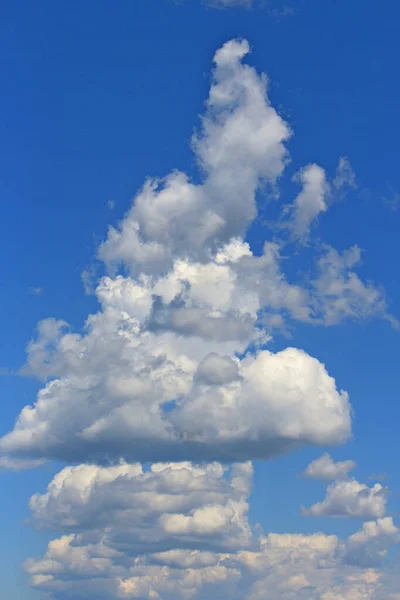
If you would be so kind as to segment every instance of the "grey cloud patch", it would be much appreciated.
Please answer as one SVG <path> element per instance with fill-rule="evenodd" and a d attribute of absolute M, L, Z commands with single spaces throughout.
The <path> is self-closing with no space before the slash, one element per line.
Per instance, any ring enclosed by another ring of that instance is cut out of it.
<path fill-rule="evenodd" d="M 266 14 L 276 19 L 279 19 L 292 16 L 295 12 L 295 6 L 290 2 L 285 2 L 281 0 L 202 0 L 205 5 L 212 8 L 220 9 L 229 9 L 233 8 L 240 9 L 257 9 L 261 10 Z"/>
<path fill-rule="evenodd" d="M 334 325 L 347 318 L 359 319 L 368 318 L 377 315 L 388 318 L 384 293 L 371 282 L 364 283 L 353 270 L 361 261 L 361 250 L 357 245 L 340 253 L 331 247 L 326 247 L 326 251 L 318 261 L 318 275 L 311 283 L 314 288 L 314 299 L 316 310 L 322 314 L 322 322 L 326 325 Z"/>
<path fill-rule="evenodd" d="M 37 296 L 41 296 L 44 294 L 44 290 L 42 287 L 36 286 L 38 287 L 30 287 L 29 290 L 30 295 Z"/>
<path fill-rule="evenodd" d="M 367 478 L 370 480 L 381 481 L 385 481 L 389 478 L 389 474 L 384 472 L 380 472 L 378 473 L 373 473 Z"/>
<path fill-rule="evenodd" d="M 47 462 L 43 459 L 20 459 L 12 458 L 5 456 L 0 458 L 0 469 L 8 470 L 13 471 L 22 471 L 40 467 Z"/>
<path fill-rule="evenodd" d="M 254 0 L 207 0 L 208 4 L 219 7 L 233 7 L 237 6 L 248 7 L 252 6 L 254 4 Z"/>
<path fill-rule="evenodd" d="M 357 188 L 356 177 L 349 160 L 348 157 L 340 157 L 335 177 L 332 182 L 334 187 L 339 190 L 345 188 Z"/>
<path fill-rule="evenodd" d="M 147 324 L 148 330 L 156 332 L 169 331 L 174 331 L 178 334 L 188 337 L 200 337 L 206 340 L 223 342 L 236 340 L 245 342 L 251 339 L 256 319 L 249 314 L 241 314 L 233 311 L 229 314 L 218 314 L 210 315 L 210 309 L 203 307 L 186 307 L 184 300 L 176 299 L 169 304 L 165 305 L 161 297 L 155 296 L 151 315 Z"/>
<path fill-rule="evenodd" d="M 196 378 L 198 382 L 210 385 L 220 385 L 231 382 L 239 378 L 239 371 L 238 364 L 229 357 L 227 356 L 220 356 L 214 353 L 211 353 L 205 357 L 199 365 L 196 372 Z"/>
<path fill-rule="evenodd" d="M 400 193 L 390 185 L 386 183 L 387 192 L 382 196 L 382 205 L 392 212 L 396 212 L 400 205 Z"/>

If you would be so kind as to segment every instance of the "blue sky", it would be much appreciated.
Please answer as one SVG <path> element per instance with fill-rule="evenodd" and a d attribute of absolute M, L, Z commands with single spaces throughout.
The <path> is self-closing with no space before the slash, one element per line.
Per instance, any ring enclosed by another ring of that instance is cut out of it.
<path fill-rule="evenodd" d="M 353 318 L 344 318 L 331 325 L 321 295 L 314 299 L 320 308 L 319 323 L 293 317 L 285 307 L 273 310 L 288 319 L 285 327 L 275 328 L 265 348 L 273 354 L 293 345 L 326 366 L 338 389 L 348 391 L 353 412 L 352 437 L 339 447 L 311 443 L 282 457 L 244 456 L 256 462 L 249 513 L 250 524 L 260 523 L 265 533 L 336 534 L 345 540 L 367 521 L 384 515 L 342 518 L 301 516 L 300 508 L 323 500 L 326 484 L 297 477 L 309 463 L 328 450 L 335 461 L 355 460 L 355 480 L 372 487 L 378 481 L 389 489 L 385 514 L 399 523 L 397 362 L 400 335 L 387 316 L 400 319 L 400 284 L 397 276 L 399 251 L 400 187 L 396 142 L 399 136 L 397 57 L 400 51 L 397 30 L 400 9 L 395 1 L 353 3 L 304 0 L 216 8 L 196 0 L 139 0 L 118 3 L 8 2 L 3 8 L 0 29 L 2 87 L 1 108 L 2 175 L 0 181 L 3 230 L 0 243 L 3 258 L 0 365 L 2 435 L 8 434 L 24 405 L 33 404 L 43 381 L 17 373 L 27 359 L 26 347 L 40 321 L 50 317 L 68 322 L 73 332 L 81 332 L 87 316 L 100 310 L 95 295 L 85 294 L 81 273 L 92 272 L 94 281 L 106 274 L 106 266 L 97 256 L 99 245 L 107 238 L 108 226 L 118 226 L 147 177 L 163 177 L 178 168 L 199 185 L 202 179 L 190 141 L 194 129 L 206 140 L 199 115 L 205 113 L 215 52 L 230 40 L 247 39 L 252 51 L 242 59 L 258 73 L 268 73 L 268 101 L 294 134 L 282 142 L 290 155 L 290 162 L 265 180 L 277 176 L 280 199 L 272 199 L 271 189 L 257 189 L 258 220 L 232 232 L 244 236 L 258 255 L 267 240 L 280 245 L 281 267 L 289 280 L 309 291 L 315 280 L 306 278 L 328 246 L 341 252 L 355 245 L 362 249 L 362 263 L 354 269 L 366 288 L 385 292 L 385 307 L 372 303 L 368 310 L 358 296 Z M 3 593 L 11 600 L 24 600 L 45 597 L 45 586 L 33 591 L 20 565 L 25 559 L 44 555 L 48 541 L 65 533 L 62 524 L 38 531 L 24 520 L 29 517 L 28 500 L 35 493 L 44 493 L 53 476 L 70 463 L 65 441 L 62 452 L 48 444 L 42 454 L 51 461 L 37 469 L 22 471 L 2 470 L 3 493 L 0 500 L 2 559 L 0 570 Z M 325 207 L 310 225 L 309 236 L 296 236 L 296 203 L 302 185 L 292 177 L 313 162 L 323 169 L 330 192 L 325 192 Z M 335 191 L 334 179 L 340 157 L 347 157 L 357 184 Z M 40 458 L 39 449 L 22 450 L 14 444 L 11 457 Z M 77 592 L 68 588 L 53 598 L 75 598 Z M 138 272 L 124 264 L 120 273 L 135 279 Z M 91 462 L 92 456 L 83 449 L 76 462 Z M 71 373 L 53 371 L 48 378 L 69 377 Z M 119 448 L 111 457 L 132 459 Z M 43 373 L 37 360 L 32 372 Z M 77 442 L 69 430 L 66 435 L 73 445 Z M 167 231 L 167 238 L 175 236 L 173 227 Z M 233 192 L 228 187 L 221 203 Z M 167 600 L 170 590 L 159 595 Z"/>

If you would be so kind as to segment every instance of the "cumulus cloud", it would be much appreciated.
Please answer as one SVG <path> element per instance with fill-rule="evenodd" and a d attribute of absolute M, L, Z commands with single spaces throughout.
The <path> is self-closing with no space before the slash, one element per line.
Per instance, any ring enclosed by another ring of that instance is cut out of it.
<path fill-rule="evenodd" d="M 56 348 L 49 348 L 49 338 L 39 339 L 33 346 L 38 355 L 33 357 L 29 364 L 37 368 L 42 376 L 51 375 L 55 377 L 40 391 L 36 406 L 23 409 L 14 429 L 1 440 L 1 448 L 11 454 L 80 459 L 90 457 L 101 460 L 125 458 L 143 461 L 150 460 L 209 459 L 240 460 L 258 456 L 264 458 L 306 444 L 335 444 L 344 441 L 350 434 L 350 412 L 347 394 L 336 389 L 335 383 L 321 363 L 298 349 L 288 348 L 276 354 L 265 350 L 246 355 L 242 360 L 207 354 L 201 361 L 180 352 L 174 344 L 175 338 L 141 334 L 136 320 L 123 314 L 106 311 L 94 317 L 86 337 L 68 333 L 60 336 L 57 331 L 63 324 L 50 323 L 43 331 L 57 341 Z M 43 348 L 49 349 L 51 360 L 43 360 Z"/>
<path fill-rule="evenodd" d="M 400 530 L 395 526 L 391 517 L 386 517 L 364 523 L 362 529 L 349 537 L 346 548 L 346 559 L 349 563 L 364 566 L 381 565 L 386 556 L 390 547 L 400 542 Z"/>
<path fill-rule="evenodd" d="M 335 462 L 328 453 L 324 453 L 323 455 L 309 464 L 302 474 L 306 478 L 331 481 L 346 478 L 349 472 L 356 468 L 356 463 L 352 460 L 348 460 L 339 462 Z"/>
<path fill-rule="evenodd" d="M 290 227 L 294 236 L 302 240 L 307 238 L 312 224 L 318 217 L 322 213 L 328 209 L 328 205 L 327 201 L 330 190 L 325 171 L 321 167 L 316 164 L 310 164 L 305 167 L 293 178 L 302 185 L 302 190 L 295 200 L 291 209 L 291 218 Z"/>
<path fill-rule="evenodd" d="M 388 544 L 397 541 L 397 528 L 383 518 L 387 491 L 377 483 L 372 489 L 354 480 L 338 481 L 328 488 L 325 500 L 309 508 L 307 513 L 379 519 L 347 540 L 319 533 L 312 535 L 270 534 L 256 537 L 248 522 L 248 510 L 253 458 L 265 459 L 306 446 L 339 445 L 351 436 L 351 410 L 347 393 L 339 388 L 323 363 L 295 346 L 273 353 L 268 347 L 273 329 L 287 329 L 295 322 L 329 326 L 350 318 L 388 317 L 384 292 L 355 273 L 362 253 L 357 246 L 341 252 L 327 246 L 318 249 L 317 262 L 299 284 L 284 273 L 284 240 L 265 238 L 257 252 L 246 239 L 247 230 L 257 218 L 260 204 L 278 200 L 280 180 L 290 159 L 286 146 L 292 130 L 269 102 L 268 79 L 243 62 L 250 49 L 246 40 L 231 40 L 216 52 L 209 93 L 201 123 L 191 142 L 200 175 L 194 180 L 178 169 L 159 179 L 147 179 L 118 227 L 111 227 L 97 254 L 107 270 L 98 281 L 95 272 L 87 269 L 83 278 L 86 291 L 96 293 L 99 311 L 88 316 L 81 332 L 74 332 L 65 321 L 51 318 L 39 322 L 36 336 L 29 344 L 24 372 L 44 382 L 34 404 L 23 407 L 12 430 L 0 439 L 2 466 L 25 468 L 53 458 L 72 463 L 55 476 L 45 492 L 33 495 L 29 504 L 35 525 L 65 534 L 50 542 L 43 557 L 25 563 L 33 587 L 58 600 L 69 598 L 176 600 L 223 598 L 262 600 L 267 592 L 271 598 L 321 600 L 389 596 L 390 585 L 371 565 L 384 556 Z M 296 176 L 303 189 L 283 211 L 296 240 L 308 239 L 332 192 L 356 185 L 348 159 L 341 158 L 334 179 L 313 162 Z M 353 467 L 351 461 L 335 463 L 326 455 L 308 467 L 308 477 L 343 478 Z"/>
<path fill-rule="evenodd" d="M 326 496 L 323 501 L 312 505 L 309 509 L 303 508 L 303 515 L 312 516 L 345 517 L 354 517 L 364 519 L 370 519 L 381 517 L 385 514 L 388 490 L 378 483 L 371 488 L 353 479 L 350 480 L 338 481 L 330 485 L 327 489 Z"/>
<path fill-rule="evenodd" d="M 206 258 L 208 252 L 235 237 L 244 235 L 249 224 L 256 216 L 256 191 L 262 182 L 274 185 L 284 169 L 288 155 L 284 143 L 290 137 L 290 129 L 270 104 L 267 94 L 267 80 L 265 76 L 259 76 L 254 69 L 242 63 L 242 59 L 249 51 L 248 41 L 231 40 L 215 53 L 212 82 L 200 131 L 193 138 L 193 148 L 204 174 L 204 182 L 199 185 L 192 183 L 184 173 L 176 171 L 162 180 L 148 180 L 118 229 L 110 228 L 107 240 L 99 248 L 99 257 L 110 265 L 125 264 L 134 274 L 142 269 L 152 272 L 169 269 L 175 256 L 188 256 L 197 260 Z"/>
<path fill-rule="evenodd" d="M 247 547 L 251 541 L 251 533 L 247 518 L 248 505 L 247 500 L 251 490 L 252 476 L 252 463 L 237 464 L 228 469 L 217 463 L 196 466 L 189 463 L 157 464 L 151 466 L 150 470 L 144 470 L 140 464 L 123 464 L 111 467 L 100 467 L 93 465 L 68 466 L 55 476 L 44 494 L 34 494 L 29 503 L 33 519 L 39 527 L 70 532 L 80 531 L 80 541 L 102 542 L 115 549 L 132 555 L 150 551 L 159 552 L 175 548 L 208 549 L 223 551 Z"/>
<path fill-rule="evenodd" d="M 99 280 L 96 291 L 101 310 L 87 318 L 83 333 L 73 333 L 63 320 L 47 319 L 39 324 L 37 337 L 29 345 L 25 372 L 46 381 L 34 405 L 23 408 L 12 431 L 0 439 L 0 452 L 15 458 L 56 458 L 68 461 L 153 461 L 212 460 L 235 461 L 269 457 L 304 445 L 337 444 L 350 436 L 350 412 L 347 394 L 338 389 L 320 361 L 293 347 L 275 354 L 265 349 L 272 327 L 285 327 L 288 321 L 332 325 L 346 318 L 360 318 L 386 314 L 385 296 L 370 283 L 363 283 L 353 270 L 361 256 L 357 246 L 341 254 L 329 247 L 319 259 L 315 276 L 302 286 L 290 282 L 283 272 L 280 243 L 266 240 L 262 252 L 256 255 L 243 237 L 257 214 L 257 191 L 262 187 L 276 196 L 277 183 L 289 159 L 285 144 L 292 131 L 271 105 L 267 93 L 267 78 L 242 62 L 250 48 L 246 40 L 231 40 L 215 53 L 211 85 L 204 116 L 192 144 L 202 175 L 200 183 L 193 183 L 185 173 L 176 170 L 163 179 L 147 181 L 117 229 L 111 227 L 98 255 L 112 271 Z M 318 213 L 306 207 L 322 205 L 326 184 L 326 175 L 314 163 L 300 173 L 304 189 L 297 199 L 297 218 L 308 227 Z M 347 163 L 341 162 L 337 186 L 349 179 Z M 112 272 L 122 265 L 125 275 Z"/>
<path fill-rule="evenodd" d="M 336 536 L 320 534 L 307 535 L 271 534 L 259 538 L 256 548 L 232 553 L 178 549 L 132 557 L 109 548 L 104 542 L 84 545 L 78 536 L 71 534 L 50 542 L 43 559 L 28 560 L 25 567 L 30 576 L 33 587 L 56 598 L 72 597 L 76 598 L 93 597 L 107 600 L 112 598 L 175 599 L 197 599 L 231 597 L 240 600 L 264 600 L 266 589 L 270 598 L 282 600 L 301 598 L 312 600 L 374 599 L 383 600 L 396 590 L 392 580 L 371 561 L 363 568 L 351 562 L 348 547 L 358 545 L 358 552 L 368 546 L 370 538 L 358 542 L 341 540 Z"/>
<path fill-rule="evenodd" d="M 247 499 L 251 491 L 253 469 L 251 463 L 234 464 L 230 469 L 217 463 L 194 465 L 190 463 L 157 463 L 144 470 L 140 464 L 122 464 L 112 467 L 85 465 L 65 468 L 53 478 L 45 493 L 34 495 L 30 501 L 32 516 L 38 526 L 65 532 L 63 536 L 50 542 L 43 558 L 26 560 L 25 566 L 33 587 L 56 600 L 66 598 L 92 598 L 108 600 L 119 598 L 204 600 L 231 597 L 240 600 L 264 600 L 266 588 L 270 597 L 282 600 L 301 598 L 312 600 L 347 598 L 385 598 L 394 589 L 392 580 L 380 569 L 390 547 L 400 541 L 399 531 L 390 517 L 364 523 L 362 528 L 347 539 L 321 533 L 308 535 L 271 533 L 256 537 L 247 520 Z"/>

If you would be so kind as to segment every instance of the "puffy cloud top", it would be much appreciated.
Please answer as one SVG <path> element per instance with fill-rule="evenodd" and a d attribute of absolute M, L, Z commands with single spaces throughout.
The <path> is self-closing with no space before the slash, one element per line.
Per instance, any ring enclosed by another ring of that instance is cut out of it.
<path fill-rule="evenodd" d="M 204 174 L 204 182 L 199 185 L 192 184 L 184 173 L 177 171 L 159 181 L 149 180 L 135 199 L 133 206 L 118 229 L 111 228 L 107 239 L 99 249 L 99 257 L 109 264 L 125 264 L 134 272 L 142 270 L 153 272 L 169 268 L 177 255 L 203 259 L 207 256 L 207 251 L 245 233 L 248 226 L 256 216 L 255 192 L 262 181 L 274 184 L 283 171 L 288 156 L 284 144 L 290 134 L 288 126 L 270 104 L 266 91 L 267 78 L 258 76 L 255 70 L 241 62 L 250 49 L 247 40 L 231 40 L 215 53 L 212 83 L 200 133 L 193 138 L 193 147 Z"/>
<path fill-rule="evenodd" d="M 377 518 L 383 516 L 385 512 L 387 499 L 387 489 L 378 483 L 371 488 L 353 479 L 346 481 L 339 481 L 332 484 L 328 487 L 325 499 L 321 502 L 315 504 L 308 509 L 303 509 L 303 514 L 311 516 L 354 517 L 365 519 Z"/>
<path fill-rule="evenodd" d="M 35 525 L 64 534 L 49 543 L 42 559 L 30 559 L 25 566 L 34 588 L 57 600 L 78 599 L 203 600 L 213 598 L 252 600 L 277 599 L 338 600 L 388 598 L 392 588 L 375 569 L 398 538 L 398 529 L 385 514 L 387 491 L 378 484 L 371 488 L 345 477 L 355 465 L 351 460 L 335 464 L 327 453 L 307 467 L 306 476 L 337 481 L 327 488 L 326 498 L 309 509 L 306 514 L 374 519 L 347 540 L 318 533 L 311 535 L 269 533 L 256 536 L 248 522 L 248 509 L 254 458 L 266 459 L 305 446 L 323 446 L 343 443 L 351 434 L 351 412 L 348 397 L 320 361 L 294 346 L 274 353 L 268 347 L 273 329 L 287 331 L 293 321 L 328 326 L 349 318 L 358 319 L 378 315 L 389 319 L 383 292 L 355 274 L 362 254 L 357 246 L 340 252 L 328 246 L 317 248 L 317 261 L 299 284 L 288 279 L 282 268 L 288 244 L 310 242 L 314 224 L 340 190 L 356 185 L 349 161 L 342 156 L 334 179 L 315 162 L 304 166 L 295 178 L 302 188 L 295 199 L 282 208 L 274 241 L 266 238 L 257 251 L 244 239 L 250 226 L 258 217 L 259 190 L 263 191 L 263 201 L 279 197 L 278 184 L 290 159 L 286 146 L 292 130 L 269 102 L 267 77 L 243 62 L 251 48 L 246 40 L 230 40 L 216 52 L 209 93 L 199 130 L 191 140 L 200 175 L 196 181 L 178 169 L 162 178 L 146 180 L 118 227 L 111 227 L 97 254 L 107 269 L 97 284 L 98 313 L 89 315 L 82 332 L 74 333 L 64 321 L 48 318 L 39 323 L 36 337 L 30 342 L 24 371 L 44 382 L 35 403 L 24 407 L 11 431 L 0 439 L 0 467 L 19 469 L 36 466 L 53 457 L 71 464 L 55 476 L 46 490 L 31 497 L 30 507 Z"/>
<path fill-rule="evenodd" d="M 252 539 L 247 518 L 247 497 L 250 493 L 252 478 L 252 463 L 236 464 L 228 471 L 216 462 L 197 467 L 189 463 L 158 463 L 151 466 L 150 470 L 144 471 L 140 464 L 123 464 L 112 467 L 99 467 L 92 464 L 66 468 L 56 475 L 45 493 L 32 496 L 29 505 L 34 519 L 39 527 L 70 532 L 81 531 L 81 540 L 102 541 L 114 549 L 136 553 L 166 551 L 172 547 L 181 548 L 196 547 L 226 550 L 247 547 Z"/>
<path fill-rule="evenodd" d="M 331 457 L 328 453 L 324 453 L 321 457 L 310 463 L 305 470 L 302 475 L 307 478 L 321 480 L 336 480 L 344 478 L 348 475 L 349 472 L 355 469 L 356 464 L 353 460 L 349 460 L 338 462 L 333 461 Z"/>
<path fill-rule="evenodd" d="M 302 286 L 290 282 L 281 270 L 282 244 L 266 240 L 261 253 L 255 254 L 244 236 L 257 215 L 257 192 L 262 187 L 268 195 L 277 197 L 277 184 L 290 158 L 285 145 L 291 134 L 289 126 L 271 105 L 267 92 L 267 78 L 243 62 L 250 49 L 247 40 L 230 40 L 215 53 L 210 90 L 199 130 L 191 142 L 202 174 L 196 183 L 178 169 L 161 180 L 148 180 L 117 228 L 111 228 L 98 253 L 110 270 L 98 283 L 96 291 L 100 312 L 88 316 L 83 333 L 72 333 L 65 322 L 47 318 L 39 324 L 37 337 L 29 345 L 25 371 L 45 381 L 34 405 L 23 408 L 12 431 L 0 439 L 2 459 L 34 461 L 52 458 L 76 462 L 86 462 L 218 460 L 230 462 L 269 457 L 305 445 L 338 444 L 349 438 L 351 428 L 349 400 L 320 362 L 299 349 L 289 348 L 275 354 L 266 349 L 272 328 L 285 328 L 290 321 L 330 325 L 345 319 L 387 314 L 384 295 L 370 283 L 363 283 L 353 270 L 361 258 L 357 246 L 342 253 L 327 247 L 318 256 L 317 269 Z M 355 183 L 348 160 L 341 158 L 335 179 L 328 185 L 325 170 L 313 163 L 303 168 L 297 176 L 304 189 L 282 214 L 297 237 L 305 236 L 315 218 L 327 208 L 328 186 L 338 189 Z"/>
<path fill-rule="evenodd" d="M 104 323 L 106 312 L 95 321 L 87 336 L 82 338 L 69 334 L 61 338 L 54 352 L 54 367 L 65 373 L 60 378 L 52 380 L 40 393 L 35 408 L 26 407 L 22 412 L 13 431 L 2 439 L 1 448 L 11 453 L 79 460 L 89 457 L 102 461 L 122 458 L 140 460 L 212 459 L 241 460 L 256 456 L 264 458 L 306 444 L 335 444 L 343 441 L 350 435 L 350 415 L 347 394 L 336 390 L 335 383 L 321 363 L 300 350 L 289 348 L 276 354 L 265 350 L 237 361 L 209 354 L 200 364 L 172 348 L 168 338 L 153 339 L 145 334 L 137 334 L 134 320 L 121 319 L 109 333 L 109 323 Z"/>

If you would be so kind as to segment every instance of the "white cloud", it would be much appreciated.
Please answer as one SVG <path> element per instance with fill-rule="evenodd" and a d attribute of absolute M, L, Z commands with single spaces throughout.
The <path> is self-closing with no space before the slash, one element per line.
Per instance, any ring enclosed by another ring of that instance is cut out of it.
<path fill-rule="evenodd" d="M 292 204 L 284 206 L 281 226 L 289 230 L 293 239 L 306 243 L 309 238 L 311 230 L 318 220 L 319 216 L 327 211 L 331 203 L 343 196 L 348 188 L 353 188 L 357 187 L 354 173 L 347 157 L 340 157 L 334 178 L 330 179 L 324 169 L 315 163 L 308 164 L 294 175 L 293 181 L 301 185 L 302 189 Z"/>
<path fill-rule="evenodd" d="M 382 563 L 385 558 L 390 547 L 400 542 L 400 530 L 395 526 L 391 517 L 386 517 L 364 523 L 360 531 L 357 532 L 349 537 L 346 548 L 346 560 L 351 563 L 363 566 L 378 565 Z"/>
<path fill-rule="evenodd" d="M 290 227 L 294 236 L 300 240 L 304 240 L 308 237 L 311 226 L 321 213 L 325 212 L 328 208 L 328 198 L 330 190 L 325 171 L 321 167 L 316 164 L 310 164 L 305 167 L 295 176 L 294 180 L 302 184 L 302 190 L 295 200 L 290 209 L 291 218 Z"/>
<path fill-rule="evenodd" d="M 35 287 L 31 287 L 29 288 L 29 292 L 31 295 L 38 296 L 42 296 L 44 293 L 44 289 L 41 287 L 37 286 Z"/>
<path fill-rule="evenodd" d="M 364 600 L 368 599 L 385 600 L 396 591 L 396 581 L 374 566 L 371 560 L 365 569 L 351 562 L 348 547 L 356 542 L 346 541 L 320 533 L 311 535 L 270 534 L 260 538 L 255 549 L 232 553 L 177 549 L 134 557 L 110 549 L 104 543 L 83 545 L 78 536 L 70 535 L 51 542 L 43 559 L 27 561 L 26 566 L 33 586 L 57 599 L 66 596 L 80 598 L 83 590 L 88 598 L 136 598 L 172 600 L 234 598 L 238 600 L 264 600 L 267 589 L 269 598 L 280 600 L 291 600 L 302 598 L 306 600 Z M 369 540 L 358 543 L 358 551 L 370 543 L 370 536 L 366 535 Z"/>
<path fill-rule="evenodd" d="M 342 582 L 338 584 L 334 584 L 331 589 L 325 592 L 320 596 L 320 600 L 368 600 L 378 598 L 385 598 L 385 587 L 387 591 L 388 588 L 381 579 L 383 574 L 375 570 L 371 569 L 363 572 L 352 573 L 344 576 Z M 383 596 L 379 594 L 379 590 L 383 590 Z"/>
<path fill-rule="evenodd" d="M 168 333 L 157 335 L 141 332 L 138 319 L 110 306 L 90 319 L 86 335 L 62 334 L 64 323 L 52 321 L 41 326 L 38 340 L 31 345 L 28 365 L 40 376 L 54 378 L 40 391 L 36 405 L 23 409 L 14 430 L 1 439 L 1 449 L 11 454 L 44 457 L 56 456 L 65 460 L 95 458 L 102 461 L 107 459 L 148 460 L 217 459 L 244 460 L 255 456 L 267 457 L 306 444 L 340 443 L 350 435 L 350 413 L 347 394 L 339 391 L 321 363 L 298 349 L 290 348 L 274 354 L 266 350 L 247 355 L 241 360 L 231 355 L 229 361 L 237 376 L 233 379 L 222 373 L 221 362 L 227 363 L 226 352 L 218 358 L 219 373 L 210 369 L 210 362 L 216 363 L 216 353 L 209 356 L 212 345 L 204 343 L 204 352 L 197 342 L 194 346 Z M 129 296 L 139 298 L 134 309 L 137 315 L 146 310 L 146 297 L 140 288 L 132 286 Z"/>
<path fill-rule="evenodd" d="M 88 539 L 92 543 L 101 541 L 116 550 L 123 550 L 131 555 L 146 552 L 160 552 L 175 548 L 197 548 L 227 551 L 248 546 L 251 541 L 251 533 L 247 518 L 248 505 L 247 500 L 251 490 L 252 478 L 252 463 L 237 464 L 228 470 L 218 463 L 196 466 L 189 463 L 153 464 L 150 470 L 144 471 L 140 464 L 123 464 L 112 467 L 99 467 L 92 464 L 66 468 L 56 475 L 45 493 L 32 496 L 29 505 L 36 524 L 41 527 L 69 532 L 81 531 L 81 542 Z"/>
<path fill-rule="evenodd" d="M 108 237 L 99 250 L 99 257 L 110 265 L 124 264 L 134 272 L 144 269 L 148 272 L 157 272 L 168 269 L 177 255 L 184 258 L 204 259 L 209 251 L 234 237 L 243 235 L 251 221 L 256 217 L 255 192 L 263 181 L 273 185 L 282 173 L 287 159 L 284 143 L 290 135 L 290 129 L 270 104 L 266 92 L 267 80 L 265 76 L 259 76 L 254 69 L 241 63 L 242 58 L 250 51 L 248 41 L 231 40 L 216 52 L 214 59 L 215 66 L 212 83 L 200 132 L 193 139 L 193 147 L 204 174 L 204 183 L 200 185 L 193 184 L 184 173 L 177 171 L 158 181 L 150 179 L 136 198 L 132 207 L 118 229 L 110 228 Z"/>
<path fill-rule="evenodd" d="M 203 183 L 194 185 L 185 174 L 176 170 L 162 182 L 148 181 L 117 230 L 112 228 L 98 253 L 110 265 L 124 265 L 132 274 L 101 277 L 96 290 L 100 311 L 88 317 L 82 334 L 72 333 L 65 322 L 47 318 L 38 325 L 38 337 L 29 344 L 26 372 L 47 381 L 34 406 L 23 408 L 12 431 L 0 440 L 0 452 L 16 458 L 57 458 L 68 461 L 146 460 L 240 460 L 266 458 L 302 445 L 337 444 L 350 435 L 350 409 L 346 392 L 339 391 L 323 365 L 297 348 L 289 348 L 276 354 L 264 349 L 270 339 L 269 328 L 286 327 L 288 321 L 332 325 L 344 319 L 386 315 L 384 295 L 371 284 L 362 282 L 353 270 L 361 255 L 357 246 L 341 254 L 329 247 L 318 263 L 318 274 L 304 286 L 289 282 L 282 270 L 281 248 L 277 242 L 265 241 L 262 254 L 256 255 L 242 237 L 257 214 L 256 193 L 262 184 L 274 188 L 289 158 L 285 145 L 291 130 L 268 102 L 266 77 L 241 62 L 250 49 L 246 40 L 231 40 L 215 53 L 212 83 L 201 128 L 192 143 L 203 174 Z M 303 171 L 305 204 L 324 188 L 325 176 L 316 164 Z"/>
<path fill-rule="evenodd" d="M 266 0 L 268 1 L 260 0 L 200 0 L 206 5 L 213 8 L 222 9 L 237 8 L 250 9 L 254 7 L 258 7 L 263 10 L 264 13 L 270 16 L 277 18 L 287 17 L 293 15 L 295 11 L 294 7 L 292 6 L 290 2 L 282 0 Z"/>
<path fill-rule="evenodd" d="M 253 4 L 253 0 L 207 0 L 207 3 L 213 6 L 224 8 L 237 7 L 251 7 Z"/>
<path fill-rule="evenodd" d="M 339 190 L 343 188 L 357 188 L 356 177 L 349 160 L 347 157 L 340 157 L 335 177 L 332 182 L 334 187 Z"/>
<path fill-rule="evenodd" d="M 0 469 L 8 470 L 13 471 L 21 471 L 39 467 L 43 465 L 46 461 L 42 459 L 18 459 L 5 456 L 0 457 Z"/>
<path fill-rule="evenodd" d="M 244 600 L 264 600 L 266 588 L 270 597 L 279 600 L 307 599 L 312 600 L 383 598 L 396 588 L 384 572 L 379 570 L 390 546 L 400 541 L 399 533 L 390 517 L 367 523 L 345 541 L 334 535 L 319 533 L 309 535 L 272 533 L 255 538 L 247 521 L 247 498 L 251 490 L 253 469 L 251 463 L 235 464 L 230 470 L 218 464 L 198 465 L 176 464 L 154 464 L 146 471 L 138 464 L 123 464 L 113 467 L 86 465 L 65 468 L 53 479 L 45 493 L 33 496 L 29 504 L 34 518 L 39 526 L 70 533 L 50 542 L 42 559 L 29 559 L 25 565 L 33 586 L 56 600 L 66 597 L 103 599 L 128 598 L 179 600 L 217 600 L 228 597 Z"/>
<path fill-rule="evenodd" d="M 303 514 L 310 516 L 347 517 L 355 517 L 363 519 L 370 519 L 381 517 L 385 514 L 387 498 L 387 489 L 380 484 L 376 484 L 370 488 L 367 485 L 360 483 L 354 479 L 348 480 L 338 481 L 328 486 L 325 499 L 321 502 L 314 504 L 308 509 L 303 508 Z"/>
<path fill-rule="evenodd" d="M 160 179 L 147 180 L 117 228 L 111 228 L 97 254 L 109 271 L 93 286 L 94 272 L 87 270 L 82 278 L 88 292 L 95 288 L 100 310 L 89 316 L 81 333 L 74 333 L 64 321 L 49 318 L 39 323 L 37 336 L 29 345 L 25 372 L 44 381 L 34 406 L 24 406 L 13 429 L 0 440 L 3 465 L 33 466 L 47 457 L 82 464 L 61 470 L 44 493 L 33 496 L 30 505 L 36 525 L 68 534 L 50 542 L 43 558 L 26 562 L 33 586 L 56 600 L 135 598 L 155 600 L 265 599 L 265 590 L 273 600 L 316 600 L 386 598 L 396 588 L 370 566 L 384 557 L 388 545 L 398 540 L 394 524 L 381 519 L 345 540 L 319 533 L 311 535 L 272 534 L 256 539 L 247 522 L 252 468 L 249 464 L 221 466 L 255 458 L 265 459 L 306 445 L 323 446 L 342 443 L 351 435 L 351 412 L 347 393 L 339 389 L 323 364 L 300 349 L 291 347 L 275 353 L 267 349 L 271 328 L 288 328 L 293 321 L 323 325 L 378 315 L 389 319 L 383 292 L 358 277 L 354 270 L 361 258 L 357 245 L 341 253 L 327 246 L 317 262 L 317 272 L 304 277 L 300 286 L 283 272 L 283 241 L 265 239 L 261 252 L 256 252 L 245 239 L 248 228 L 258 217 L 257 203 L 279 198 L 278 183 L 290 158 L 285 145 L 292 132 L 269 102 L 266 77 L 242 62 L 251 49 L 245 40 L 231 40 L 215 53 L 211 86 L 201 126 L 191 143 L 202 176 L 196 181 L 178 169 Z M 299 173 L 303 189 L 286 212 L 296 238 L 305 239 L 320 214 L 326 211 L 329 193 L 355 184 L 349 161 L 343 157 L 333 180 L 313 162 Z M 338 482 L 328 488 L 326 500 L 310 508 L 310 513 L 368 518 L 383 516 L 386 504 L 385 490 L 378 484 L 371 489 L 353 480 Z M 312 469 L 326 477 L 346 475 L 352 465 L 326 460 Z"/>
<path fill-rule="evenodd" d="M 318 261 L 318 276 L 311 283 L 314 288 L 315 309 L 321 316 L 322 322 L 327 325 L 334 325 L 347 318 L 359 319 L 371 317 L 377 315 L 386 316 L 386 305 L 383 292 L 370 282 L 364 283 L 352 269 L 361 262 L 361 250 L 357 245 L 340 253 L 331 247 L 326 247 L 326 252 Z"/>
<path fill-rule="evenodd" d="M 356 468 L 356 463 L 352 460 L 347 460 L 339 462 L 335 462 L 328 453 L 324 453 L 321 457 L 311 462 L 304 471 L 302 475 L 307 478 L 321 480 L 336 480 L 346 478 L 349 472 Z"/>

